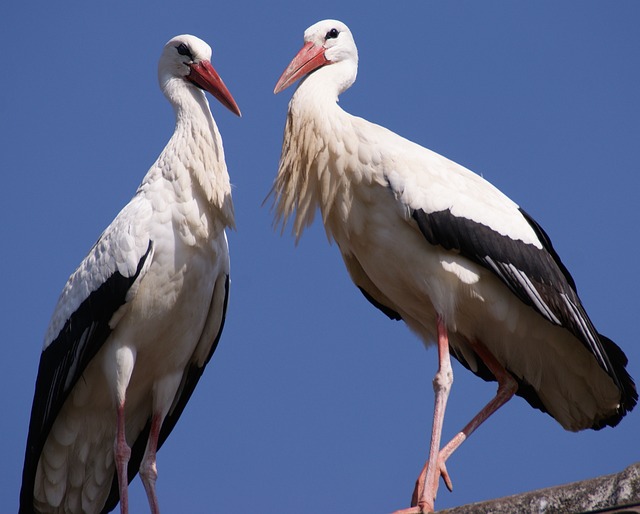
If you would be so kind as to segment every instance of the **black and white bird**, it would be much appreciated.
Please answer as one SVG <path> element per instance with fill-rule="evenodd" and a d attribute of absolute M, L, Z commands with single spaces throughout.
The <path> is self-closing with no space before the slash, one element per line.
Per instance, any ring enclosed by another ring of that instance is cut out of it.
<path fill-rule="evenodd" d="M 308 28 L 304 34 L 304 45 L 276 83 L 276 94 L 304 76 L 289 104 L 281 158 L 273 189 L 276 223 L 284 224 L 292 217 L 295 237 L 299 237 L 319 208 L 327 234 L 337 243 L 352 280 L 368 300 L 392 319 L 403 320 L 428 345 L 436 342 L 439 354 L 439 369 L 434 379 L 435 407 L 429 459 L 417 481 L 410 512 L 433 511 L 440 475 L 451 488 L 444 461 L 481 423 L 516 393 L 557 420 L 565 429 L 573 431 L 614 426 L 637 404 L 635 384 L 625 369 L 628 360 L 618 346 L 596 331 L 577 295 L 575 284 L 542 228 L 527 213 L 487 181 L 463 167 L 380 126 L 349 114 L 337 106 L 338 96 L 355 82 L 359 57 L 351 32 L 341 21 L 324 20 Z M 480 378 L 499 382 L 497 395 L 444 448 L 440 446 L 443 417 L 452 380 L 450 353 Z"/>
<path fill-rule="evenodd" d="M 181 35 L 167 42 L 157 67 L 160 87 L 176 112 L 175 132 L 132 198 L 106 229 L 64 287 L 47 331 L 38 371 L 24 463 L 19 513 L 95 513 L 112 511 L 120 500 L 122 513 L 128 512 L 127 486 L 139 471 L 153 512 L 158 513 L 156 490 L 156 453 L 175 426 L 218 343 L 224 322 L 229 290 L 229 256 L 225 228 L 235 226 L 231 192 L 221 138 L 203 91 L 207 91 L 238 116 L 238 105 L 211 64 L 211 47 L 193 35 Z"/>

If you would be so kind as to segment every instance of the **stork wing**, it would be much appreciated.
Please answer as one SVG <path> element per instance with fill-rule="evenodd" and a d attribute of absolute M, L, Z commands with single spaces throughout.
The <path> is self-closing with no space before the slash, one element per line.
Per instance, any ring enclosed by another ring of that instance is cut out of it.
<path fill-rule="evenodd" d="M 530 216 L 520 209 L 519 214 L 534 229 L 542 244 L 541 248 L 499 234 L 486 226 L 468 219 L 452 216 L 450 210 L 428 213 L 420 209 L 414 209 L 412 215 L 420 230 L 429 243 L 454 251 L 492 271 L 513 293 L 552 323 L 570 330 L 594 356 L 602 368 L 614 381 L 621 392 L 621 413 L 627 412 L 635 405 L 637 398 L 633 381 L 625 369 L 627 358 L 619 347 L 608 338 L 597 332 L 580 301 L 572 277 L 560 260 L 545 232 Z"/>
<path fill-rule="evenodd" d="M 114 316 L 121 307 L 132 298 L 138 284 L 152 260 L 153 244 L 148 238 L 142 237 L 137 238 L 127 221 L 131 215 L 138 214 L 143 217 L 147 213 L 144 206 L 129 204 L 100 237 L 76 271 L 72 274 L 64 288 L 52 317 L 39 363 L 24 462 L 21 496 L 21 510 L 31 511 L 34 482 L 39 458 L 49 433 L 64 402 L 89 363 L 105 342 L 117 322 Z"/>
<path fill-rule="evenodd" d="M 548 321 L 571 331 L 595 357 L 600 365 L 624 392 L 630 390 L 625 369 L 626 359 L 620 349 L 608 339 L 598 334 L 585 311 L 577 294 L 575 282 L 561 261 L 545 231 L 525 212 L 487 181 L 463 167 L 421 147 L 406 141 L 403 145 L 404 154 L 386 169 L 385 178 L 396 199 L 428 243 L 456 253 L 488 269 L 498 278 L 522 301 L 533 308 Z M 406 165 L 402 170 L 399 164 Z"/>
<path fill-rule="evenodd" d="M 429 243 L 455 252 L 487 268 L 500 278 L 519 299 L 533 307 L 549 321 L 557 325 L 571 324 L 573 332 L 582 339 L 588 338 L 575 328 L 579 324 L 585 325 L 585 320 L 576 319 L 567 310 L 567 301 L 576 304 L 580 303 L 575 291 L 574 281 L 562 264 L 545 236 L 548 246 L 538 247 L 500 234 L 483 224 L 466 218 L 455 216 L 448 210 L 429 213 L 421 209 L 413 209 L 412 216 L 420 230 Z M 522 211 L 513 214 L 530 219 Z M 580 312 L 576 316 L 584 314 Z"/>

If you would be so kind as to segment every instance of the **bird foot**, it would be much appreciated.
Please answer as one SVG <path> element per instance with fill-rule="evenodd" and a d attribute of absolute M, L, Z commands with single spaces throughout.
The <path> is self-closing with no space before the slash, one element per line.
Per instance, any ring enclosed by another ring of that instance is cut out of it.
<path fill-rule="evenodd" d="M 433 512 L 438 486 L 437 480 L 430 488 L 429 494 L 425 495 L 425 485 L 426 477 L 429 461 L 427 461 L 423 469 L 417 479 L 415 487 L 412 495 L 411 506 L 418 509 L 417 511 L 407 510 L 406 514 L 413 512 Z M 448 490 L 452 493 L 453 487 L 452 482 L 447 470 L 444 459 L 439 458 L 439 476 L 441 476 Z M 404 513 L 405 511 L 397 511 Z"/>

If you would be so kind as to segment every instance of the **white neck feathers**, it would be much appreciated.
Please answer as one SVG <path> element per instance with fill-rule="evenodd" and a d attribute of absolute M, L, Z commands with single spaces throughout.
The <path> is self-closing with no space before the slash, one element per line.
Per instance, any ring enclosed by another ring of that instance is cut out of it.
<path fill-rule="evenodd" d="M 335 72 L 323 73 L 335 66 L 329 65 L 309 75 L 299 86 L 290 102 L 284 134 L 284 140 L 278 173 L 272 189 L 277 224 L 285 225 L 288 219 L 293 216 L 293 232 L 298 239 L 306 227 L 312 223 L 317 207 L 321 210 L 325 222 L 332 211 L 337 208 L 345 213 L 350 209 L 351 184 L 347 177 L 353 158 L 357 158 L 358 140 L 352 125 L 353 117 L 341 109 L 337 104 L 340 88 L 335 80 Z M 341 75 L 346 75 L 338 70 Z"/>
<path fill-rule="evenodd" d="M 222 140 L 203 91 L 181 78 L 173 78 L 162 84 L 163 92 L 174 108 L 176 121 L 174 133 L 147 176 L 150 181 L 159 176 L 173 183 L 178 196 L 186 185 L 199 190 L 208 203 L 210 208 L 219 216 L 226 226 L 234 227 L 234 217 L 230 181 L 226 166 Z M 197 195 L 197 190 L 191 194 Z"/>

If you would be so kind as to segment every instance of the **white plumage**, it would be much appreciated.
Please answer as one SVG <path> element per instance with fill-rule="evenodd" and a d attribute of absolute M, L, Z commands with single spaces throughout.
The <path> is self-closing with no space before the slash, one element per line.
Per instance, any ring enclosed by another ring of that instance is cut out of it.
<path fill-rule="evenodd" d="M 177 120 L 174 134 L 144 178 L 134 197 L 110 224 L 65 285 L 47 331 L 37 379 L 24 464 L 20 512 L 67 513 L 112 511 L 120 498 L 122 512 L 127 512 L 127 483 L 140 471 L 152 512 L 157 512 L 155 453 L 179 418 L 218 342 L 225 317 L 229 283 L 229 257 L 225 228 L 234 226 L 233 204 L 221 139 L 203 90 L 207 90 L 238 116 L 241 111 L 210 63 L 211 49 L 203 40 L 184 34 L 167 42 L 159 62 L 158 75 L 161 89 L 174 108 Z"/>
<path fill-rule="evenodd" d="M 338 96 L 356 80 L 358 52 L 349 29 L 339 21 L 325 20 L 306 29 L 303 47 L 285 70 L 275 88 L 276 94 L 304 76 L 290 102 L 279 169 L 273 189 L 277 221 L 284 224 L 291 217 L 296 238 L 313 220 L 315 211 L 320 210 L 327 233 L 337 243 L 351 278 L 369 300 L 391 318 L 404 320 L 427 344 L 438 342 L 440 368 L 434 380 L 436 403 L 429 461 L 418 481 L 412 502 L 415 512 L 433 509 L 440 474 L 451 487 L 444 462 L 466 437 L 515 393 L 525 398 L 531 405 L 548 413 L 569 431 L 615 425 L 638 401 L 634 383 L 625 370 L 626 357 L 612 341 L 597 333 L 580 302 L 573 281 L 541 227 L 516 204 L 489 183 L 463 167 L 384 128 L 347 113 L 337 105 Z M 498 380 L 498 394 L 446 447 L 440 448 L 442 420 L 451 383 L 450 351 L 463 365 L 486 380 Z"/>

